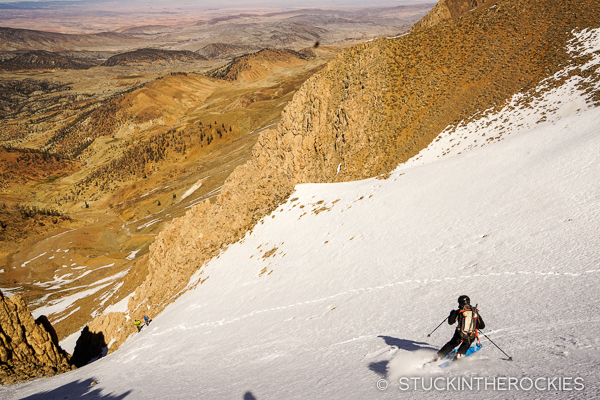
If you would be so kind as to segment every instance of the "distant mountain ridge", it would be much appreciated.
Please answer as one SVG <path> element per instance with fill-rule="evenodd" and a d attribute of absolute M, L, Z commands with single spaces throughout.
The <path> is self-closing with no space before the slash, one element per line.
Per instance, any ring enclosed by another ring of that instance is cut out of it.
<path fill-rule="evenodd" d="M 234 58 L 235 59 L 223 66 L 207 72 L 207 76 L 230 81 L 234 81 L 243 80 L 248 82 L 259 79 L 264 76 L 266 71 L 272 68 L 285 66 L 298 65 L 303 63 L 315 57 L 313 53 L 309 50 L 303 50 L 298 52 L 287 49 L 263 49 L 258 52 Z"/>
<path fill-rule="evenodd" d="M 105 32 L 93 34 L 66 34 L 34 30 L 0 27 L 0 51 L 29 50 L 43 50 L 56 51 L 63 50 L 94 49 L 103 49 L 107 47 L 116 46 L 121 47 L 130 44 L 139 46 L 141 40 L 128 35 L 114 32 Z"/>
<path fill-rule="evenodd" d="M 173 50 L 165 50 L 148 48 L 144 48 L 115 55 L 106 60 L 102 65 L 107 66 L 125 65 L 141 63 L 151 63 L 161 61 L 166 61 L 170 62 L 177 61 L 197 61 L 208 60 L 204 56 L 188 50 L 179 51 Z"/>
<path fill-rule="evenodd" d="M 90 63 L 73 59 L 55 52 L 51 52 L 43 50 L 34 50 L 16 54 L 15 57 L 0 62 L 0 70 L 11 71 L 41 69 L 87 69 L 95 65 Z"/>
<path fill-rule="evenodd" d="M 242 55 L 241 53 L 246 54 L 255 51 L 260 50 L 260 47 L 251 45 L 240 45 L 224 43 L 211 43 L 196 51 L 198 53 L 209 59 L 225 59 L 230 58 L 233 56 Z"/>

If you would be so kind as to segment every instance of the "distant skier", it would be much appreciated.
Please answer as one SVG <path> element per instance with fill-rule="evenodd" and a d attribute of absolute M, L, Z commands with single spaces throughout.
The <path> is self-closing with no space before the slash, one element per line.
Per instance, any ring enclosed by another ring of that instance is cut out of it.
<path fill-rule="evenodd" d="M 465 295 L 461 295 L 458 299 L 459 308 L 450 312 L 447 322 L 451 325 L 458 321 L 458 325 L 451 340 L 444 345 L 438 352 L 433 362 L 443 358 L 455 348 L 460 345 L 457 353 L 455 359 L 463 357 L 472 344 L 478 337 L 478 329 L 485 329 L 485 324 L 478 312 L 477 308 L 470 305 L 470 298 Z"/>
<path fill-rule="evenodd" d="M 136 319 L 134 323 L 136 325 L 138 332 L 138 334 L 141 330 L 141 324 L 140 320 Z"/>
<path fill-rule="evenodd" d="M 146 326 L 149 326 L 149 319 L 145 314 L 143 317 L 145 321 Z"/>

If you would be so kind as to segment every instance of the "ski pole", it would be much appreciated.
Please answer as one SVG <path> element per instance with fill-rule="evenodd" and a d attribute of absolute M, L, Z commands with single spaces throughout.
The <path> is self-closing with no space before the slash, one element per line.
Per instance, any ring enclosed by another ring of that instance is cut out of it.
<path fill-rule="evenodd" d="M 513 361 L 512 357 L 510 356 L 505 352 L 489 338 L 484 332 L 480 330 L 481 334 L 485 337 L 496 347 L 506 356 L 508 357 L 508 361 Z"/>
<path fill-rule="evenodd" d="M 449 318 L 447 316 L 446 319 L 443 320 L 431 333 L 426 336 L 429 337 Z"/>

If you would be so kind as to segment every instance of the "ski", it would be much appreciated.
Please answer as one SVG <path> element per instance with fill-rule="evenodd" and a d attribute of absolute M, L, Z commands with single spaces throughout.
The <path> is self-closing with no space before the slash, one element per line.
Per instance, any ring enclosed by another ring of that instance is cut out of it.
<path fill-rule="evenodd" d="M 454 358 L 457 352 L 457 350 L 453 350 L 452 352 L 447 355 L 448 361 L 445 362 L 439 365 L 440 368 L 445 368 L 449 366 L 454 360 Z M 476 352 L 482 348 L 482 346 L 480 343 L 476 343 L 475 345 L 469 348 L 463 357 L 466 357 Z"/>

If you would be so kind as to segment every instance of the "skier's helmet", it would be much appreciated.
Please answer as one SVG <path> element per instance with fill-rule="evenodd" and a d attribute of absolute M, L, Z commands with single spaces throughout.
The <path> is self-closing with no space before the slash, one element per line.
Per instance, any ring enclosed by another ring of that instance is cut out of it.
<path fill-rule="evenodd" d="M 459 306 L 461 306 L 461 307 L 466 305 L 470 305 L 470 298 L 466 295 L 461 295 L 460 297 L 459 295 L 458 302 Z"/>

